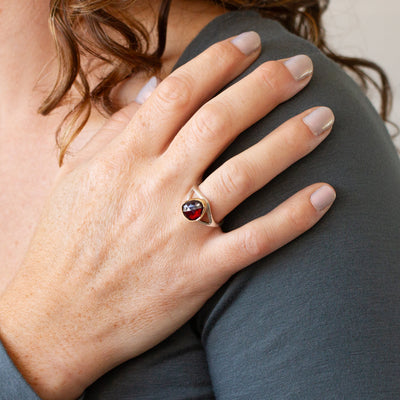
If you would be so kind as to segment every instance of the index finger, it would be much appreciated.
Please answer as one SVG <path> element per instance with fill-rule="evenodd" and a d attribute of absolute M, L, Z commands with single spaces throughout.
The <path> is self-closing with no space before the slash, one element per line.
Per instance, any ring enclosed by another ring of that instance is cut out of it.
<path fill-rule="evenodd" d="M 199 55 L 177 69 L 162 81 L 136 114 L 122 135 L 124 143 L 128 142 L 135 149 L 140 148 L 141 154 L 149 154 L 156 155 L 163 152 L 178 131 L 198 109 L 202 105 L 254 62 L 260 53 L 261 41 L 259 36 L 256 32 L 250 31 L 214 44 Z"/>

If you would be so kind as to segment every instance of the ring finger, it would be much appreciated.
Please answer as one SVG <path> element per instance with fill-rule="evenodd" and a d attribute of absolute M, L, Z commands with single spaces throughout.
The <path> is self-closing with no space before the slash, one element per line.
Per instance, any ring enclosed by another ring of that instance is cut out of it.
<path fill-rule="evenodd" d="M 258 190 L 295 162 L 309 153 L 327 137 L 331 130 L 334 120 L 334 115 L 328 107 L 315 107 L 287 121 L 256 144 L 227 161 L 210 175 L 198 187 L 209 201 L 215 222 L 220 222 L 226 215 L 253 193 Z"/>

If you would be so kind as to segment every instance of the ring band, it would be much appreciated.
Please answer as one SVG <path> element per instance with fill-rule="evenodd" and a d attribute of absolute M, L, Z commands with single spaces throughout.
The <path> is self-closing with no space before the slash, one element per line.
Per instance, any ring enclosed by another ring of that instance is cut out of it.
<path fill-rule="evenodd" d="M 199 222 L 206 225 L 210 227 L 218 227 L 221 225 L 214 221 L 211 210 L 209 202 L 206 197 L 202 194 L 197 185 L 193 185 L 189 193 L 186 201 L 182 205 L 182 213 L 186 219 L 192 222 Z M 206 216 L 208 220 L 206 221 L 201 219 Z M 197 196 L 198 197 L 192 197 L 192 192 Z"/>

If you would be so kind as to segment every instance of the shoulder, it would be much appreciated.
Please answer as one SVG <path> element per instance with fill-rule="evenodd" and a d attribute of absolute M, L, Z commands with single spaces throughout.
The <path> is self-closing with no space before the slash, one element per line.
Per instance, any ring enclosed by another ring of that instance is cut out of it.
<path fill-rule="evenodd" d="M 232 85 L 266 61 L 286 58 L 299 54 L 307 54 L 313 60 L 314 73 L 309 85 L 297 95 L 279 106 L 269 114 L 244 132 L 227 148 L 205 173 L 204 178 L 230 158 L 256 143 L 277 127 L 290 118 L 314 106 L 326 106 L 332 109 L 336 118 L 335 124 L 331 134 L 317 149 L 291 167 L 258 192 L 248 199 L 225 219 L 225 230 L 231 230 L 265 213 L 302 188 L 314 182 L 328 182 L 337 189 L 338 198 L 330 214 L 333 218 L 337 215 L 346 216 L 346 224 L 347 234 L 351 230 L 359 231 L 360 227 L 368 223 L 362 215 L 381 215 L 380 225 L 395 228 L 390 221 L 394 218 L 400 218 L 400 209 L 397 205 L 400 194 L 400 176 L 399 159 L 383 122 L 370 102 L 355 82 L 336 64 L 311 43 L 289 32 L 278 22 L 261 16 L 257 11 L 235 11 L 220 16 L 210 22 L 190 44 L 180 58 L 178 66 L 183 64 L 216 42 L 244 31 L 255 30 L 260 34 L 262 41 L 262 51 L 259 58 L 245 71 L 228 85 Z"/>
<path fill-rule="evenodd" d="M 343 90 L 350 101 L 355 99 L 367 110 L 377 114 L 374 109 L 359 87 L 344 71 L 340 66 L 327 57 L 314 45 L 310 42 L 290 32 L 277 21 L 263 17 L 256 10 L 237 10 L 219 16 L 206 25 L 185 50 L 174 68 L 175 69 L 205 50 L 212 44 L 243 32 L 253 30 L 260 35 L 262 43 L 262 50 L 259 57 L 250 67 L 229 84 L 233 84 L 251 72 L 263 63 L 271 60 L 284 59 L 299 54 L 306 54 L 313 60 L 314 68 L 314 74 L 311 83 L 301 94 L 313 92 L 312 98 L 314 103 L 319 100 L 327 102 L 338 100 L 341 105 L 343 98 Z M 309 105 L 302 98 L 302 102 L 305 106 Z"/>
<path fill-rule="evenodd" d="M 175 69 L 208 48 L 212 44 L 245 31 L 254 30 L 260 34 L 262 42 L 262 50 L 260 56 L 251 66 L 228 85 L 232 85 L 250 73 L 264 62 L 291 57 L 298 54 L 306 54 L 312 59 L 314 66 L 314 73 L 310 84 L 296 96 L 280 106 L 240 136 L 209 171 L 240 151 L 256 143 L 272 130 L 294 115 L 314 106 L 328 106 L 335 112 L 336 120 L 332 134 L 319 148 L 308 157 L 308 168 L 320 158 L 321 164 L 327 156 L 336 164 L 335 176 L 343 176 L 344 172 L 351 170 L 355 174 L 359 173 L 367 177 L 369 173 L 376 174 L 377 165 L 383 169 L 380 174 L 393 174 L 393 170 L 399 170 L 399 160 L 384 124 L 371 103 L 356 83 L 344 71 L 340 66 L 328 58 L 312 43 L 291 33 L 278 22 L 261 16 L 256 10 L 242 10 L 227 13 L 219 16 L 210 22 L 188 46 L 177 63 Z M 299 167 L 307 164 L 300 162 Z"/>
<path fill-rule="evenodd" d="M 325 61 L 329 61 L 312 43 L 298 36 L 291 33 L 277 21 L 269 18 L 262 17 L 261 14 L 254 10 L 236 10 L 220 15 L 207 24 L 185 49 L 174 68 L 175 69 L 208 48 L 213 43 L 224 40 L 229 37 L 248 31 L 255 31 L 260 35 L 262 42 L 262 51 L 259 57 L 247 71 L 250 71 L 263 62 L 274 59 L 291 57 L 293 55 L 303 53 L 312 56 L 323 57 Z M 333 63 L 331 63 L 338 72 L 342 72 L 340 68 Z"/>
<path fill-rule="evenodd" d="M 355 82 L 336 64 L 311 43 L 287 31 L 280 23 L 263 17 L 254 11 L 236 11 L 222 15 L 211 21 L 189 45 L 178 62 L 177 66 L 184 64 L 214 43 L 244 31 L 255 30 L 260 34 L 262 41 L 262 51 L 259 58 L 245 71 L 228 85 L 232 85 L 266 61 L 286 58 L 299 54 L 307 54 L 312 59 L 314 66 L 314 73 L 309 85 L 297 95 L 281 105 L 240 135 L 235 140 L 206 171 L 203 179 L 230 158 L 258 142 L 269 133 L 288 119 L 314 106 L 326 106 L 332 109 L 337 119 L 330 135 L 318 148 L 281 174 L 265 187 L 246 200 L 224 220 L 224 229 L 230 230 L 264 214 L 278 205 L 292 194 L 315 182 L 327 182 L 337 189 L 338 198 L 329 216 L 338 223 L 346 226 L 347 236 L 353 230 L 355 237 L 369 222 L 376 225 L 372 228 L 378 233 L 377 220 L 371 216 L 380 215 L 379 227 L 384 230 L 387 237 L 399 237 L 399 230 L 390 222 L 400 218 L 400 209 L 397 204 L 400 193 L 400 176 L 399 159 L 383 122 L 370 102 Z M 362 216 L 371 215 L 370 222 Z M 325 217 L 325 224 L 330 219 Z M 346 222 L 342 219 L 346 215 Z"/>
<path fill-rule="evenodd" d="M 391 321 L 392 304 L 399 304 L 398 270 L 400 231 L 397 223 L 400 219 L 400 174 L 399 161 L 383 122 L 356 83 L 337 65 L 310 43 L 292 34 L 277 22 L 263 18 L 254 11 L 227 13 L 211 22 L 189 46 L 181 61 L 185 62 L 216 42 L 247 30 L 257 31 L 261 35 L 263 49 L 259 59 L 232 83 L 237 81 L 266 61 L 291 57 L 297 54 L 308 54 L 314 62 L 314 75 L 309 85 L 295 97 L 284 103 L 240 135 L 209 168 L 205 175 L 209 174 L 225 161 L 257 142 L 286 120 L 313 106 L 328 106 L 335 112 L 336 120 L 332 133 L 317 149 L 293 165 L 243 202 L 224 219 L 223 230 L 230 231 L 270 211 L 299 190 L 315 182 L 327 182 L 336 189 L 338 196 L 334 205 L 319 223 L 300 237 L 232 277 L 206 304 L 196 316 L 195 323 L 206 349 L 216 397 L 232 398 L 251 387 L 257 394 L 271 389 L 271 370 L 281 372 L 282 357 L 286 360 L 285 367 L 294 378 L 302 376 L 299 365 L 323 354 L 326 358 L 323 364 L 333 370 L 339 365 L 331 355 L 353 346 L 366 354 L 376 345 L 369 341 L 372 336 L 364 335 L 362 344 L 352 331 L 344 329 L 336 335 L 337 328 L 345 326 L 347 317 L 355 329 L 373 329 L 368 314 L 379 304 L 378 314 Z M 327 380 L 321 379 L 317 363 L 311 368 L 306 368 L 307 379 L 318 378 L 314 386 L 326 391 Z M 326 353 L 326 345 L 334 337 L 336 351 Z M 350 397 L 356 390 L 353 384 L 346 389 Z M 279 376 L 275 382 L 277 391 L 282 389 Z M 305 397 L 309 392 L 309 385 L 303 389 Z M 332 397 L 338 388 L 332 384 Z M 261 368 L 247 368 L 256 364 Z"/>
<path fill-rule="evenodd" d="M 269 120 L 275 120 L 274 115 L 281 114 L 284 118 L 267 127 L 275 127 L 296 113 L 317 105 L 323 105 L 331 107 L 335 114 L 339 113 L 343 121 L 355 118 L 356 122 L 364 114 L 376 131 L 379 131 L 386 143 L 390 143 L 385 127 L 375 109 L 360 88 L 340 66 L 327 57 L 314 45 L 308 41 L 290 32 L 278 22 L 269 18 L 262 17 L 256 10 L 237 10 L 218 16 L 207 25 L 202 30 L 184 51 L 174 68 L 179 67 L 205 50 L 212 44 L 243 32 L 251 30 L 255 31 L 260 35 L 262 42 L 262 50 L 260 56 L 251 66 L 228 85 L 234 84 L 266 61 L 288 58 L 298 54 L 306 54 L 312 59 L 314 66 L 314 73 L 310 84 L 300 93 L 288 102 L 281 106 L 268 117 Z"/>
<path fill-rule="evenodd" d="M 307 41 L 289 32 L 278 22 L 269 18 L 262 17 L 256 10 L 238 10 L 223 14 L 215 18 L 205 26 L 202 30 L 188 46 L 182 56 L 182 58 L 190 58 L 199 52 L 204 50 L 213 43 L 223 40 L 231 36 L 237 35 L 243 32 L 250 31 L 256 31 L 261 37 L 263 44 L 263 48 L 269 48 L 269 45 L 282 41 L 286 46 L 280 47 L 283 55 L 286 50 L 290 49 L 290 45 L 286 42 L 291 39 L 297 42 L 302 42 L 307 47 L 311 48 L 315 47 Z"/>

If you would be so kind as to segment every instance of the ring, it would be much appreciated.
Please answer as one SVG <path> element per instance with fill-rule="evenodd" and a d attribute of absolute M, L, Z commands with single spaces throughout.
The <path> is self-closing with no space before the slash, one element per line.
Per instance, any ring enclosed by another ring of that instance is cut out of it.
<path fill-rule="evenodd" d="M 185 218 L 190 221 L 193 222 L 197 221 L 208 226 L 213 227 L 218 227 L 221 225 L 214 221 L 211 210 L 209 202 L 206 197 L 202 194 L 197 185 L 193 185 L 188 195 L 187 200 L 183 203 L 182 208 L 182 212 Z M 201 219 L 206 216 L 208 220 L 206 221 Z M 193 198 L 192 195 L 192 191 L 197 197 Z"/>

